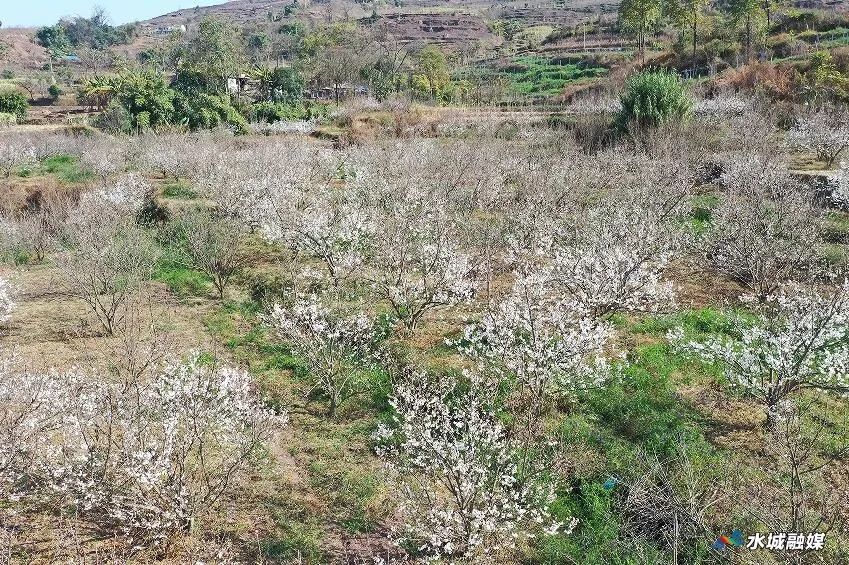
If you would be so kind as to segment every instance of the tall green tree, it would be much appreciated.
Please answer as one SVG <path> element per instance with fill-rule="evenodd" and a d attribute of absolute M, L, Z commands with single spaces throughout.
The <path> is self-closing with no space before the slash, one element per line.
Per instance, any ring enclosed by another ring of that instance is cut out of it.
<path fill-rule="evenodd" d="M 712 0 L 665 0 L 664 5 L 664 11 L 667 17 L 683 29 L 687 29 L 690 35 L 691 44 L 692 70 L 695 75 L 696 69 L 696 59 L 699 31 L 703 23 L 707 18 L 707 11 Z"/>
<path fill-rule="evenodd" d="M 243 45 L 234 28 L 226 22 L 212 18 L 205 18 L 200 23 L 196 32 L 187 41 L 182 49 L 179 74 L 184 71 L 200 77 L 204 91 L 215 94 L 222 94 L 226 92 L 227 79 L 237 75 L 244 63 Z"/>
<path fill-rule="evenodd" d="M 623 0 L 619 8 L 620 21 L 623 28 L 635 34 L 637 39 L 638 51 L 640 55 L 641 61 L 645 62 L 645 53 L 646 39 L 647 35 L 657 23 L 661 16 L 661 0 Z"/>
<path fill-rule="evenodd" d="M 730 5 L 730 12 L 735 23 L 739 26 L 743 26 L 745 52 L 747 61 L 752 60 L 752 49 L 754 36 L 757 32 L 759 23 L 758 18 L 762 9 L 762 0 L 731 0 Z"/>
<path fill-rule="evenodd" d="M 263 101 L 292 105 L 301 103 L 305 84 L 301 74 L 297 69 L 290 67 L 279 67 L 275 69 L 270 69 L 263 67 L 256 67 L 249 72 L 251 77 L 259 82 L 258 90 Z"/>
<path fill-rule="evenodd" d="M 40 28 L 36 33 L 36 42 L 47 51 L 49 59 L 49 66 L 51 79 L 51 83 L 55 83 L 55 77 L 53 67 L 54 61 L 68 54 L 70 47 L 70 43 L 68 39 L 64 25 L 57 23 L 57 24 Z"/>
<path fill-rule="evenodd" d="M 316 30 L 304 37 L 301 54 L 305 63 L 303 68 L 312 70 L 310 81 L 317 86 L 333 85 L 335 101 L 339 103 L 341 84 L 357 79 L 366 65 L 369 49 L 367 48 L 368 38 L 352 23 L 337 23 Z"/>
<path fill-rule="evenodd" d="M 418 55 L 413 81 L 414 85 L 420 85 L 419 89 L 427 91 L 432 99 L 436 99 L 445 88 L 449 85 L 451 80 L 445 55 L 440 49 L 432 45 L 427 45 Z"/>
<path fill-rule="evenodd" d="M 113 45 L 125 44 L 131 41 L 136 35 L 136 24 L 130 24 L 119 26 L 112 26 L 109 22 L 109 17 L 102 8 L 96 7 L 89 18 L 79 17 L 64 19 L 60 22 L 64 28 L 69 42 L 73 47 L 88 47 L 94 49 L 101 50 Z"/>

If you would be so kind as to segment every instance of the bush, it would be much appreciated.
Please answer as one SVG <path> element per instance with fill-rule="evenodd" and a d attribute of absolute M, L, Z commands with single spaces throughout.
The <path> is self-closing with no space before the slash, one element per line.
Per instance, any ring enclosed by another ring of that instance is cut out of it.
<path fill-rule="evenodd" d="M 165 84 L 161 77 L 153 73 L 141 73 L 125 72 L 115 78 L 114 85 L 115 98 L 122 104 L 132 118 L 134 127 L 154 127 L 168 124 L 170 115 L 173 111 L 173 103 L 174 93 Z M 139 124 L 139 116 L 143 114 L 142 118 Z"/>
<path fill-rule="evenodd" d="M 249 118 L 251 122 L 274 123 L 280 121 L 293 121 L 302 120 L 307 117 L 307 110 L 301 105 L 289 105 L 280 103 L 266 102 L 254 103 L 250 108 Z"/>
<path fill-rule="evenodd" d="M 55 84 L 51 84 L 48 89 L 48 93 L 52 100 L 56 101 L 63 92 L 61 88 Z"/>
<path fill-rule="evenodd" d="M 245 133 L 247 129 L 247 123 L 243 116 L 231 105 L 228 97 L 201 93 L 190 95 L 178 93 L 174 100 L 175 119 L 191 129 L 211 129 L 225 124 L 237 133 Z"/>
<path fill-rule="evenodd" d="M 248 286 L 251 299 L 255 302 L 263 305 L 273 303 L 288 303 L 294 294 L 293 281 L 289 278 L 281 274 L 275 273 L 258 272 L 252 275 L 248 282 Z"/>
<path fill-rule="evenodd" d="M 113 134 L 122 133 L 129 133 L 133 131 L 133 118 L 127 109 L 121 104 L 117 100 L 113 100 L 104 111 L 95 117 L 91 122 L 94 127 Z"/>
<path fill-rule="evenodd" d="M 0 113 L 6 113 L 15 115 L 18 120 L 23 120 L 26 116 L 28 105 L 27 98 L 20 92 L 13 90 L 8 90 L 0 92 Z"/>
<path fill-rule="evenodd" d="M 664 71 L 649 71 L 632 75 L 626 82 L 625 91 L 621 97 L 621 110 L 617 117 L 618 125 L 623 129 L 633 124 L 642 127 L 655 127 L 666 122 L 682 119 L 688 115 L 692 108 L 692 100 L 688 95 L 680 78 L 675 74 Z"/>
<path fill-rule="evenodd" d="M 17 123 L 17 117 L 15 114 L 0 112 L 0 128 L 4 127 L 8 127 Z"/>

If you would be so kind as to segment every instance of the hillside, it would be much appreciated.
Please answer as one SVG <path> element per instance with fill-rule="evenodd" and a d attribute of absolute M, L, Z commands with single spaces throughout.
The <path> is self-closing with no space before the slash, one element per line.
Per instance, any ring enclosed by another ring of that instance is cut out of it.
<path fill-rule="evenodd" d="M 385 4 L 377 8 L 378 22 L 386 26 L 388 32 L 405 41 L 422 41 L 453 44 L 469 41 L 493 41 L 497 38 L 489 30 L 488 23 L 497 19 L 512 20 L 528 25 L 569 26 L 600 15 L 616 13 L 618 2 L 599 2 L 592 0 L 569 0 L 565 2 L 544 1 L 531 3 L 511 0 L 497 3 L 474 0 L 450 0 L 441 2 L 429 0 L 414 0 L 396 5 Z M 351 1 L 299 2 L 297 9 L 287 0 L 237 0 L 218 5 L 180 10 L 140 23 L 147 34 L 181 26 L 191 27 L 206 16 L 222 17 L 241 24 L 266 22 L 270 19 L 285 21 L 295 20 L 317 22 L 348 20 L 360 20 L 373 17 L 371 6 Z"/>
<path fill-rule="evenodd" d="M 17 71 L 25 69 L 33 69 L 39 67 L 47 61 L 47 56 L 45 50 L 34 42 L 35 28 L 6 28 L 0 30 L 0 41 L 7 46 L 7 51 L 2 61 L 3 67 Z"/>

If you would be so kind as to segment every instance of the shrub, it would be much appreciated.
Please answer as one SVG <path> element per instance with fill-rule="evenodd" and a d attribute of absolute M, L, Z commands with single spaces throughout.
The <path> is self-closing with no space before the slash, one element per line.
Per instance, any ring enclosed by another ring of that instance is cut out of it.
<path fill-rule="evenodd" d="M 48 89 L 48 93 L 52 100 L 56 101 L 63 92 L 61 88 L 55 84 L 51 84 Z"/>
<path fill-rule="evenodd" d="M 174 92 L 168 88 L 162 78 L 150 73 L 141 73 L 125 72 L 115 78 L 113 82 L 115 97 L 130 115 L 135 127 L 154 127 L 167 124 L 173 111 Z"/>
<path fill-rule="evenodd" d="M 190 95 L 178 93 L 174 100 L 175 118 L 191 129 L 207 129 L 225 125 L 231 128 L 237 133 L 243 133 L 247 131 L 247 122 L 230 103 L 228 97 L 202 93 Z"/>
<path fill-rule="evenodd" d="M 688 95 L 680 78 L 675 74 L 664 71 L 649 71 L 632 75 L 626 82 L 625 91 L 621 97 L 621 109 L 618 115 L 618 123 L 623 129 L 632 123 L 642 127 L 654 127 L 666 122 L 685 118 L 692 110 L 692 100 Z"/>
<path fill-rule="evenodd" d="M 130 133 L 133 129 L 133 117 L 125 107 L 114 99 L 104 111 L 95 117 L 91 122 L 93 126 L 99 129 L 112 134 L 121 133 Z"/>
<path fill-rule="evenodd" d="M 17 123 L 17 116 L 14 114 L 4 112 L 0 112 L 0 127 L 8 127 Z"/>
<path fill-rule="evenodd" d="M 291 298 L 294 291 L 292 281 L 281 274 L 260 272 L 253 274 L 249 280 L 248 287 L 251 300 L 259 304 L 263 304 L 276 302 L 279 303 Z"/>
<path fill-rule="evenodd" d="M 272 123 L 280 121 L 294 121 L 304 119 L 307 115 L 306 109 L 300 105 L 289 105 L 280 103 L 266 102 L 260 102 L 252 105 L 250 108 L 249 118 L 251 122 L 259 122 Z"/>
<path fill-rule="evenodd" d="M 20 92 L 12 90 L 8 90 L 0 92 L 0 112 L 5 113 L 12 114 L 16 116 L 19 121 L 26 117 L 28 106 L 27 98 Z"/>

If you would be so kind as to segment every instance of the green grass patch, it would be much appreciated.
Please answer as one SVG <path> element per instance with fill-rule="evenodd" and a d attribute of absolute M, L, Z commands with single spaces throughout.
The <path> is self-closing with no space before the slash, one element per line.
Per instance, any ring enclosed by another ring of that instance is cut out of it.
<path fill-rule="evenodd" d="M 682 357 L 671 353 L 667 345 L 661 344 L 637 348 L 634 361 L 625 369 L 621 378 L 600 389 L 585 394 L 584 401 L 600 426 L 596 431 L 595 438 L 586 438 L 592 443 L 597 443 L 612 455 L 617 444 L 625 450 L 614 459 L 621 459 L 626 466 L 634 447 L 643 447 L 659 453 L 672 453 L 682 437 L 696 438 L 701 436 L 698 425 L 699 417 L 677 397 L 671 376 L 690 363 Z"/>
<path fill-rule="evenodd" d="M 847 255 L 847 250 L 845 245 L 840 243 L 827 243 L 819 249 L 820 255 L 825 263 L 834 269 L 840 269 L 845 267 L 849 262 L 849 258 Z"/>
<path fill-rule="evenodd" d="M 198 194 L 186 183 L 182 181 L 178 181 L 167 184 L 163 189 L 163 195 L 165 198 L 186 200 L 190 200 L 198 198 Z"/>
<path fill-rule="evenodd" d="M 44 160 L 41 165 L 41 169 L 44 173 L 54 175 L 59 179 L 65 182 L 72 183 L 76 183 L 85 182 L 94 177 L 93 173 L 83 168 L 76 157 L 69 155 L 55 155 Z"/>
<path fill-rule="evenodd" d="M 374 475 L 360 468 L 352 467 L 333 457 L 329 457 L 316 461 L 311 461 L 309 465 L 311 486 L 322 492 L 323 496 L 332 502 L 333 518 L 351 533 L 368 533 L 376 530 L 381 517 L 375 513 L 372 502 L 380 490 L 380 483 Z M 342 446 L 336 446 L 327 454 L 338 453 Z"/>
<path fill-rule="evenodd" d="M 667 563 L 671 559 L 655 547 L 644 541 L 623 539 L 621 520 L 613 509 L 612 493 L 602 487 L 603 480 L 583 482 L 575 491 L 559 492 L 551 511 L 557 519 L 566 523 L 574 517 L 580 519 L 577 528 L 569 535 L 543 536 L 533 547 L 532 563 L 551 565 L 566 563 L 580 563 L 586 565 L 635 565 L 639 563 Z"/>
<path fill-rule="evenodd" d="M 833 211 L 828 214 L 823 225 L 824 235 L 827 241 L 831 243 L 849 243 L 849 213 Z"/>
<path fill-rule="evenodd" d="M 704 308 L 693 310 L 685 310 L 671 315 L 653 316 L 647 317 L 632 324 L 629 330 L 637 334 L 662 335 L 675 328 L 682 327 L 686 335 L 727 334 L 732 328 L 731 317 L 725 312 L 711 308 Z"/>
<path fill-rule="evenodd" d="M 591 79 L 605 76 L 608 71 L 605 67 L 591 66 L 583 62 L 565 62 L 537 56 L 523 56 L 514 58 L 509 66 L 505 68 L 503 72 L 511 81 L 511 89 L 518 93 L 548 97 L 560 94 L 565 86 L 570 83 L 585 79 Z"/>
<path fill-rule="evenodd" d="M 259 540 L 259 551 L 264 558 L 276 563 L 289 562 L 321 563 L 326 561 L 321 546 L 323 535 L 323 530 L 317 516 L 311 513 L 310 510 L 299 504 L 287 494 L 271 502 L 269 510 L 275 522 L 277 531 L 275 536 Z"/>
<path fill-rule="evenodd" d="M 712 218 L 713 210 L 719 202 L 719 198 L 713 194 L 697 195 L 692 199 L 689 220 L 695 234 L 699 235 L 704 233 L 709 229 Z"/>
<path fill-rule="evenodd" d="M 195 296 L 206 296 L 209 292 L 211 284 L 211 279 L 205 274 L 189 268 L 182 264 L 170 259 L 163 259 L 156 266 L 153 276 L 154 280 L 165 283 L 169 290 L 179 297 L 183 298 Z"/>

